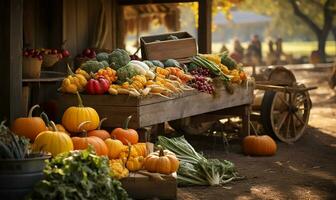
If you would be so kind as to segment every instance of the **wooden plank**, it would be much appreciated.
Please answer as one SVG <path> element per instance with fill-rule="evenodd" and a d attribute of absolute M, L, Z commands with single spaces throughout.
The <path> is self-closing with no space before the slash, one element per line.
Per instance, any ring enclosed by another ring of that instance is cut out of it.
<path fill-rule="evenodd" d="M 199 0 L 135 0 L 137 1 L 133 0 L 117 0 L 120 5 L 129 5 L 146 4 L 150 3 L 153 4 L 170 3 L 183 3 L 192 2 L 196 2 Z"/>
<path fill-rule="evenodd" d="M 77 7 L 77 1 L 75 0 L 66 0 L 68 1 L 63 1 L 63 37 L 62 37 L 64 42 L 65 39 L 67 42 L 65 46 L 65 48 L 69 50 L 72 54 L 74 56 L 76 55 L 79 50 L 77 48 L 77 41 L 76 39 L 77 35 L 76 31 L 77 23 L 77 16 L 76 11 L 77 13 L 76 5 Z"/>
<path fill-rule="evenodd" d="M 132 198 L 137 199 L 177 199 L 177 182 L 176 173 L 169 175 L 161 175 L 164 180 L 159 180 L 153 179 L 148 176 L 143 175 L 136 173 L 131 173 L 129 177 L 121 179 L 122 186 Z"/>
<path fill-rule="evenodd" d="M 195 115 L 209 112 L 222 109 L 251 103 L 253 99 L 253 88 L 247 89 L 243 87 L 238 87 L 233 95 L 228 94 L 227 92 L 223 90 L 218 97 L 214 99 L 211 95 L 203 93 L 199 93 L 198 95 L 187 96 L 183 98 L 175 99 L 171 101 L 162 102 L 141 106 L 139 111 L 140 113 L 140 126 L 147 126 L 163 122 L 187 117 Z"/>
<path fill-rule="evenodd" d="M 23 29 L 23 0 L 2 0 L 0 3 L 0 7 L 3 8 L 0 14 L 0 22 L 1 26 L 0 37 L 0 45 L 2 50 L 0 54 L 0 72 L 1 76 L 0 83 L 2 85 L 2 89 L 0 90 L 1 100 L 0 107 L 0 111 L 2 118 L 6 118 L 9 122 L 16 118 L 22 116 L 23 112 L 23 107 L 21 103 L 22 97 L 22 65 Z"/>
<path fill-rule="evenodd" d="M 199 1 L 198 11 L 199 15 L 198 26 L 198 47 L 199 53 L 211 53 L 212 33 L 211 29 L 212 13 L 212 0 L 201 0 L 203 1 Z"/>
<path fill-rule="evenodd" d="M 89 39 L 89 33 L 93 31 L 89 29 L 88 16 L 88 10 L 89 12 L 88 4 L 88 0 L 77 0 L 76 13 L 75 12 L 77 21 L 76 26 L 76 36 L 77 50 L 80 51 L 81 51 L 88 47 Z"/>

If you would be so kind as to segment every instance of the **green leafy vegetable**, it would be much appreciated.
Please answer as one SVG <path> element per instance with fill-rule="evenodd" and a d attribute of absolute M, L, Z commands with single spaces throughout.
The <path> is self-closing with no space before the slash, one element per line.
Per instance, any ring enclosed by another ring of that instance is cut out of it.
<path fill-rule="evenodd" d="M 29 156 L 29 150 L 30 146 L 29 139 L 22 136 L 18 136 L 16 135 L 8 129 L 9 128 L 5 126 L 5 121 L 2 121 L 0 125 L 0 159 L 23 159 Z"/>
<path fill-rule="evenodd" d="M 159 145 L 175 153 L 178 159 L 181 161 L 179 169 L 177 173 L 178 175 L 178 183 L 180 186 L 197 185 L 219 185 L 224 184 L 233 180 L 241 178 L 236 171 L 233 163 L 229 161 L 225 160 L 211 159 L 207 159 L 199 153 L 185 140 L 184 136 L 179 137 L 170 139 L 159 135 L 158 141 Z"/>
<path fill-rule="evenodd" d="M 32 194 L 28 199 L 45 199 L 52 200 L 57 199 L 86 200 L 90 199 L 101 200 L 105 199 L 114 200 L 120 200 L 127 199 L 127 192 L 121 187 L 121 183 L 111 177 L 111 173 L 109 167 L 109 162 L 107 157 L 103 157 L 97 156 L 91 147 L 86 150 L 69 152 L 58 155 L 48 163 L 44 171 L 45 179 L 36 185 Z"/>
<path fill-rule="evenodd" d="M 101 61 L 101 62 L 93 60 L 89 60 L 82 64 L 80 68 L 84 70 L 88 73 L 92 72 L 95 73 L 100 69 L 102 69 L 110 65 L 105 61 Z"/>
<path fill-rule="evenodd" d="M 116 70 L 128 64 L 130 61 L 131 60 L 129 55 L 128 52 L 122 49 L 116 49 L 110 54 L 109 55 L 109 63 L 112 67 L 112 68 Z"/>

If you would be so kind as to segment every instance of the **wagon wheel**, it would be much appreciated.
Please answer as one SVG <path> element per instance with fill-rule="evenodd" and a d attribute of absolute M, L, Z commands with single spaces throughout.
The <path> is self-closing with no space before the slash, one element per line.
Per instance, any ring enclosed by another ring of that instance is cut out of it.
<path fill-rule="evenodd" d="M 186 117 L 188 118 L 184 118 L 176 120 L 170 121 L 168 122 L 171 127 L 177 132 L 182 134 L 182 133 L 198 135 L 206 132 L 210 129 L 215 122 L 210 122 L 194 123 L 192 122 L 192 118 L 190 117 Z"/>
<path fill-rule="evenodd" d="M 261 119 L 264 129 L 275 137 L 284 142 L 289 143 L 294 142 L 299 139 L 302 135 L 308 123 L 311 106 L 311 101 L 309 95 L 307 91 L 288 93 L 290 92 L 282 92 L 266 91 L 262 102 L 261 111 Z M 305 88 L 305 85 L 299 85 L 298 88 Z"/>

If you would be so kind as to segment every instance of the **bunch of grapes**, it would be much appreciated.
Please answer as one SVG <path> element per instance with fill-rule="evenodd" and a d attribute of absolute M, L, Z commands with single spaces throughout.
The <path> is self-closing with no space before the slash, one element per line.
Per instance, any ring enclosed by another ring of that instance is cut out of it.
<path fill-rule="evenodd" d="M 211 79 L 204 76 L 196 75 L 194 75 L 194 79 L 192 81 L 190 85 L 194 88 L 196 88 L 198 91 L 203 92 L 210 94 L 213 94 L 214 92 L 214 88 L 212 84 L 211 83 Z"/>
<path fill-rule="evenodd" d="M 211 73 L 209 69 L 203 67 L 199 67 L 195 69 L 190 72 L 192 75 L 195 75 L 207 77 L 211 77 Z"/>

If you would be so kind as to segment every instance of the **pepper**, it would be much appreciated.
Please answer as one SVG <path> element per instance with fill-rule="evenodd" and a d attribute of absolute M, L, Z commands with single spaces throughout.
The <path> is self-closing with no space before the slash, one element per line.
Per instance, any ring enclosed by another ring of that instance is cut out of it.
<path fill-rule="evenodd" d="M 90 79 L 87 84 L 86 86 L 86 90 L 88 94 L 103 94 L 108 91 L 110 84 L 110 82 L 106 79 L 102 77 L 97 78 L 99 79 Z"/>

